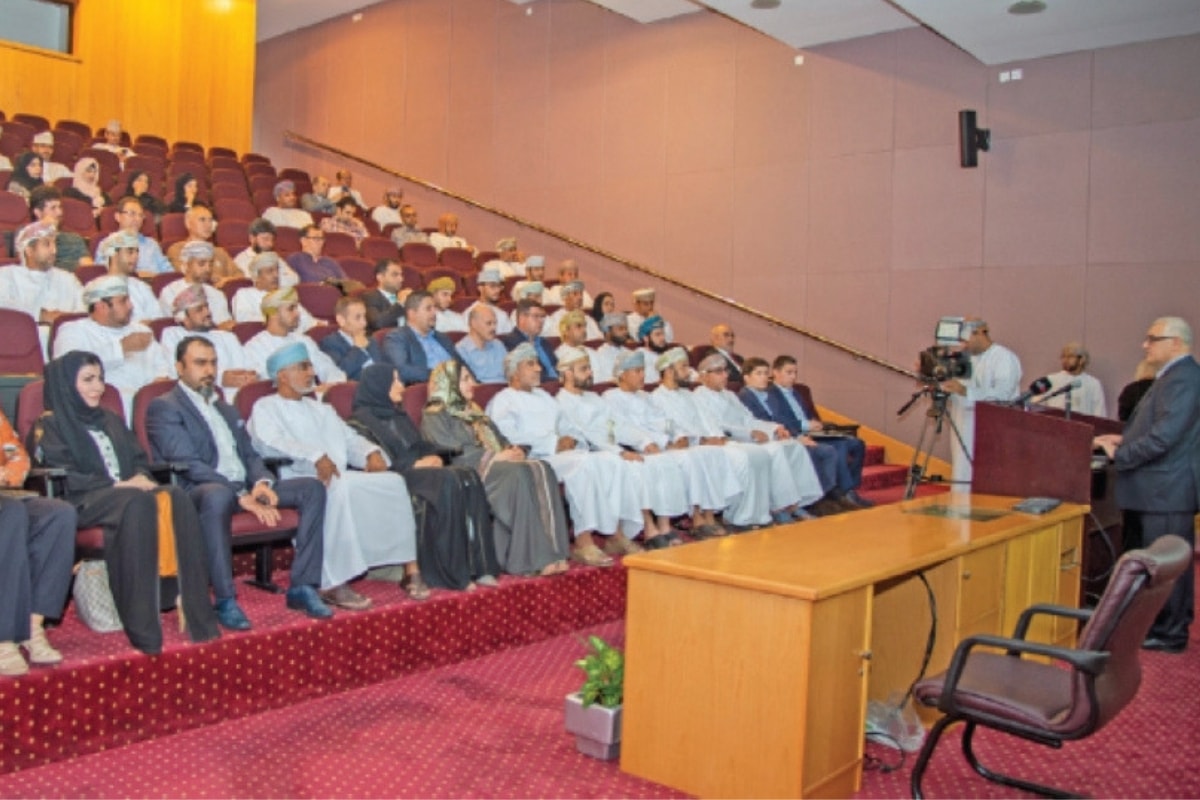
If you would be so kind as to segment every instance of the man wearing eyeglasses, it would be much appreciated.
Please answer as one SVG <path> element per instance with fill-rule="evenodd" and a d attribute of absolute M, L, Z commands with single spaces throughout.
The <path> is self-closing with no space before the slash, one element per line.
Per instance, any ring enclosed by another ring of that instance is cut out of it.
<path fill-rule="evenodd" d="M 301 252 L 288 256 L 287 263 L 296 273 L 302 283 L 325 283 L 338 287 L 345 294 L 362 289 L 361 284 L 348 278 L 338 263 L 334 260 L 322 255 L 325 239 L 325 233 L 316 225 L 308 225 L 301 230 Z"/>
<path fill-rule="evenodd" d="M 1155 381 L 1134 410 L 1122 434 L 1099 435 L 1094 442 L 1114 461 L 1117 472 L 1116 502 L 1123 510 L 1126 539 L 1147 547 L 1163 535 L 1178 535 L 1195 548 L 1194 518 L 1200 506 L 1200 368 L 1191 353 L 1193 339 L 1191 327 L 1178 316 L 1155 319 L 1142 343 L 1146 363 L 1156 370 Z M 1171 653 L 1181 653 L 1187 648 L 1190 624 L 1194 615 L 1194 570 L 1188 569 L 1180 576 L 1166 604 L 1152 626 L 1143 648 Z"/>
<path fill-rule="evenodd" d="M 176 271 L 171 262 L 164 254 L 159 243 L 141 232 L 144 220 L 145 213 L 139 201 L 131 196 L 118 201 L 114 213 L 118 228 L 118 232 L 133 235 L 137 239 L 138 257 L 135 272 L 143 274 L 158 274 Z M 97 248 L 95 258 L 96 264 L 107 265 L 111 250 L 102 241 Z"/>

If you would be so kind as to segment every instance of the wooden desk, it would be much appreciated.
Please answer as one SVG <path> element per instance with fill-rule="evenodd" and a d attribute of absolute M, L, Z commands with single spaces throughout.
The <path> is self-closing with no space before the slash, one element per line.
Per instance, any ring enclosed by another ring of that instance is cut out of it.
<path fill-rule="evenodd" d="M 929 601 L 917 574 L 923 573 L 936 593 L 937 637 L 929 674 L 945 669 L 956 642 L 971 633 L 1010 633 L 1020 611 L 1037 601 L 1077 605 L 1083 506 L 1066 504 L 1041 517 L 1014 513 L 986 522 L 911 513 L 928 506 L 951 506 L 957 510 L 1010 508 L 1015 498 L 942 495 L 764 531 L 627 557 L 626 685 L 621 766 L 627 772 L 704 797 L 778 797 L 849 796 L 860 787 L 866 700 L 904 692 L 918 673 L 930 625 Z M 1032 628 L 1031 639 L 1071 643 L 1074 626 L 1046 620 Z"/>

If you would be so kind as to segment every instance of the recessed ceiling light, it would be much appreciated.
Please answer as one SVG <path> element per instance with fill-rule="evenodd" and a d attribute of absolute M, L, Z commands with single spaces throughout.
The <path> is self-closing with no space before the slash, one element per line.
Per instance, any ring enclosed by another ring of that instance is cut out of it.
<path fill-rule="evenodd" d="M 764 10 L 774 9 L 779 7 L 781 3 L 781 0 L 752 0 L 751 7 L 755 9 Z"/>
<path fill-rule="evenodd" d="M 1015 15 L 1026 15 L 1040 13 L 1046 10 L 1047 4 L 1042 0 L 1018 0 L 1008 7 L 1008 13 Z"/>

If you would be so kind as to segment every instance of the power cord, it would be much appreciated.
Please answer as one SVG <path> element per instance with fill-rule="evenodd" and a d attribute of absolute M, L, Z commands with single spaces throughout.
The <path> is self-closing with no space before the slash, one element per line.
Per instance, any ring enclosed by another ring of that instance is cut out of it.
<path fill-rule="evenodd" d="M 936 639 L 937 621 L 937 606 L 935 594 L 923 571 L 916 574 L 925 587 L 931 616 L 930 626 L 922 662 L 919 670 L 896 709 L 898 714 L 911 701 L 916 685 L 923 679 L 930 663 Z M 864 754 L 864 770 L 875 771 L 885 774 L 904 768 L 908 754 L 894 736 L 880 730 L 871 730 L 866 735 L 866 740 L 892 744 L 899 753 L 899 759 L 894 763 L 888 763 L 870 754 Z"/>

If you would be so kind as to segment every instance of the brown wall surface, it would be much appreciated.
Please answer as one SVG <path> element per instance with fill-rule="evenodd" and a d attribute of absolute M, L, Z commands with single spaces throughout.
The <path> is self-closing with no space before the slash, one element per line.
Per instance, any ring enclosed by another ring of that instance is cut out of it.
<path fill-rule="evenodd" d="M 932 340 L 934 321 L 943 314 L 983 314 L 999 340 L 1022 357 L 1025 383 L 1058 368 L 1062 343 L 1083 338 L 1110 399 L 1132 378 L 1145 328 L 1158 315 L 1179 314 L 1200 325 L 1200 92 L 1200 37 L 1192 36 L 986 68 L 928 30 L 915 29 L 820 47 L 795 66 L 796 51 L 710 12 L 644 26 L 580 0 L 515 4 L 502 0 L 398 0 L 365 9 L 361 23 L 343 17 L 262 44 L 258 52 L 254 146 L 283 164 L 331 174 L 339 163 L 283 141 L 288 129 L 483 202 L 907 367 Z M 715 320 L 732 320 L 743 355 L 795 352 L 820 402 L 912 442 L 923 418 L 894 416 L 913 389 L 909 380 L 670 286 L 660 291 L 660 307 L 688 343 L 703 339 Z M 655 281 L 534 232 L 521 235 L 524 251 L 579 258 L 591 292 L 612 287 L 627 307 L 629 290 Z M 429 225 L 443 209 L 460 212 L 462 235 L 484 247 L 519 227 L 410 185 L 405 190 Z M 977 170 L 958 165 L 957 111 L 974 108 L 993 139 Z M 359 168 L 357 185 L 376 203 L 387 176 Z M 1022 67 L 1023 81 L 999 83 L 999 71 Z"/>
<path fill-rule="evenodd" d="M 20 112 L 42 115 L 54 123 L 61 119 L 75 119 L 97 128 L 116 117 L 131 134 L 146 133 L 244 150 L 250 146 L 255 64 L 255 0 L 82 0 L 75 11 L 75 54 L 69 57 L 0 42 L 0 107 L 9 115 Z"/>

